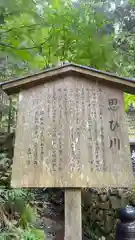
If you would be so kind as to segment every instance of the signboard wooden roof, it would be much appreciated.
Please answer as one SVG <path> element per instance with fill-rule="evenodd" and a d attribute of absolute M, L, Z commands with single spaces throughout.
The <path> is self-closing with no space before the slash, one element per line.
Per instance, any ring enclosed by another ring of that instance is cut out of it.
<path fill-rule="evenodd" d="M 129 148 L 128 130 L 125 118 L 123 96 L 123 91 L 135 93 L 135 81 L 121 78 L 85 67 L 69 64 L 58 68 L 48 70 L 42 73 L 17 80 L 14 80 L 4 84 L 3 88 L 8 94 L 19 92 L 19 99 L 18 114 L 14 155 L 12 173 L 12 186 L 15 187 L 79 187 L 126 187 L 131 185 L 134 181 Z"/>
<path fill-rule="evenodd" d="M 39 73 L 21 78 L 19 79 L 15 79 L 1 84 L 4 91 L 5 90 L 8 94 L 12 94 L 18 92 L 22 89 L 23 89 L 42 84 L 47 81 L 49 81 L 57 78 L 58 77 L 67 76 L 71 75 L 82 76 L 86 78 L 91 80 L 95 80 L 104 81 L 104 83 L 109 84 L 113 84 L 117 86 L 119 88 L 123 89 L 124 92 L 135 94 L 135 79 L 131 79 L 120 77 L 116 75 L 109 73 L 101 71 L 88 67 L 75 64 L 71 63 L 69 63 L 62 66 L 54 68 L 51 68 Z"/>

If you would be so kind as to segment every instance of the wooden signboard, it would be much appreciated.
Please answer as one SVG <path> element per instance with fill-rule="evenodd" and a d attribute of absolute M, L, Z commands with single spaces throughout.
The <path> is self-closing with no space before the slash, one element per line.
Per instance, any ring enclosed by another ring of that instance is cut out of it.
<path fill-rule="evenodd" d="M 131 182 L 131 165 L 129 147 L 128 133 L 127 129 L 123 103 L 123 91 L 111 87 L 105 86 L 97 81 L 88 81 L 84 78 L 72 77 L 66 77 L 63 79 L 58 79 L 54 82 L 48 82 L 30 89 L 21 91 L 19 100 L 18 117 L 16 133 L 16 142 L 14 152 L 14 156 L 12 176 L 12 186 L 17 187 L 85 187 L 128 186 Z"/>
<path fill-rule="evenodd" d="M 95 187 L 129 187 L 134 181 L 130 157 L 128 132 L 124 110 L 123 91 L 135 92 L 135 82 L 124 79 L 88 68 L 71 64 L 69 64 L 63 67 L 52 69 L 42 73 L 5 84 L 3 85 L 3 89 L 10 94 L 14 92 L 19 92 L 19 99 L 18 114 L 14 154 L 12 174 L 12 187 L 55 187 L 70 188 Z M 80 204 L 80 191 L 76 192 L 70 190 L 66 196 L 65 203 L 67 207 L 65 210 L 65 216 L 70 227 L 65 231 L 66 239 L 81 239 L 79 230 L 79 236 L 74 234 L 69 238 L 75 223 L 72 215 L 66 209 L 78 203 L 78 208 L 75 207 L 76 215 L 78 211 L 78 219 L 81 219 Z M 77 224 L 79 228 L 80 221 Z"/>

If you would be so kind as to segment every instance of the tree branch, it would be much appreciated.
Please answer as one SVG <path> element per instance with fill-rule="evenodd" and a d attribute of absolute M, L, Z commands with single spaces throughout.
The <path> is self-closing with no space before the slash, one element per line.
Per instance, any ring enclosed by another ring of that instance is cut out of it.
<path fill-rule="evenodd" d="M 32 29 L 37 26 L 37 27 L 40 26 L 44 26 L 48 27 L 53 25 L 51 24 L 46 23 L 48 22 L 44 22 L 42 23 L 38 23 L 29 25 L 21 26 L 20 26 L 16 28 L 14 27 L 9 29 L 2 32 L 1 30 L 0 33 L 0 34 L 4 34 L 15 30 L 26 28 L 31 28 Z"/>
<path fill-rule="evenodd" d="M 24 28 L 32 28 L 36 26 L 41 26 L 41 24 L 30 24 L 32 25 L 20 26 L 17 28 L 11 28 L 5 31 L 1 32 L 0 33 L 0 34 L 4 34 L 12 31 Z"/>
<path fill-rule="evenodd" d="M 5 48 L 9 48 L 17 50 L 29 50 L 39 48 L 46 43 L 44 42 L 39 45 L 31 47 L 29 47 L 17 48 L 11 45 L 0 42 L 0 46 L 4 47 Z"/>
<path fill-rule="evenodd" d="M 32 28 L 30 29 L 36 30 L 34 29 L 33 28 L 37 26 L 37 27 L 40 26 L 46 27 L 44 26 L 49 27 L 59 27 L 59 25 L 57 24 L 53 25 L 55 24 L 49 24 L 45 22 L 41 23 L 38 23 L 24 26 L 20 26 L 16 28 L 11 28 L 7 30 L 3 31 L 0 31 L 0 34 L 4 34 L 12 31 L 21 29 L 26 28 Z"/>

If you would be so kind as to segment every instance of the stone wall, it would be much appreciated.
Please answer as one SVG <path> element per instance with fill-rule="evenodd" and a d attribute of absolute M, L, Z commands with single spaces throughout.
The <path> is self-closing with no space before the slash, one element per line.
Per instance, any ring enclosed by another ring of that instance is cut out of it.
<path fill-rule="evenodd" d="M 134 205 L 134 194 L 131 190 L 127 189 L 111 189 L 107 191 L 105 190 L 100 191 L 92 190 L 84 191 L 82 195 L 84 196 L 82 197 L 83 203 L 83 212 L 84 222 L 83 220 L 84 228 L 85 230 L 90 237 L 90 239 L 95 239 L 99 239 L 104 236 L 106 240 L 110 240 L 114 239 L 116 226 L 118 219 L 118 209 L 126 206 L 130 204 Z M 92 238 L 92 234 L 97 235 Z"/>
<path fill-rule="evenodd" d="M 102 239 L 107 240 L 111 240 L 115 239 L 115 232 L 116 226 L 118 219 L 118 209 L 126 206 L 130 204 L 134 205 L 135 201 L 134 198 L 135 194 L 131 190 L 127 189 L 113 189 L 105 190 L 103 189 L 99 191 L 94 189 L 89 190 L 82 190 L 82 207 L 83 229 L 83 235 L 82 239 L 85 240 L 87 239 L 96 240 Z M 41 189 L 37 193 L 37 201 L 41 208 L 40 209 L 41 215 L 40 222 L 39 226 L 43 225 L 46 233 L 47 233 L 48 237 L 47 239 L 52 240 L 64 240 L 64 193 L 63 195 L 64 190 L 59 190 L 47 189 L 43 191 Z"/>
<path fill-rule="evenodd" d="M 129 139 L 130 143 L 135 143 L 135 109 L 134 109 L 131 111 L 132 110 L 128 111 L 127 116 L 128 129 L 129 135 Z"/>

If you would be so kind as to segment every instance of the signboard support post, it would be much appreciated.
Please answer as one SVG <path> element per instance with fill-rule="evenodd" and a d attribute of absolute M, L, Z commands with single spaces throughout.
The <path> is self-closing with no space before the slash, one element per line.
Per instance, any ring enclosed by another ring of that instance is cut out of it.
<path fill-rule="evenodd" d="M 72 189 L 67 188 L 66 190 L 65 188 L 65 240 L 82 240 L 82 221 L 81 204 L 81 189 L 79 188 L 74 188 L 76 189 L 70 188 Z"/>

